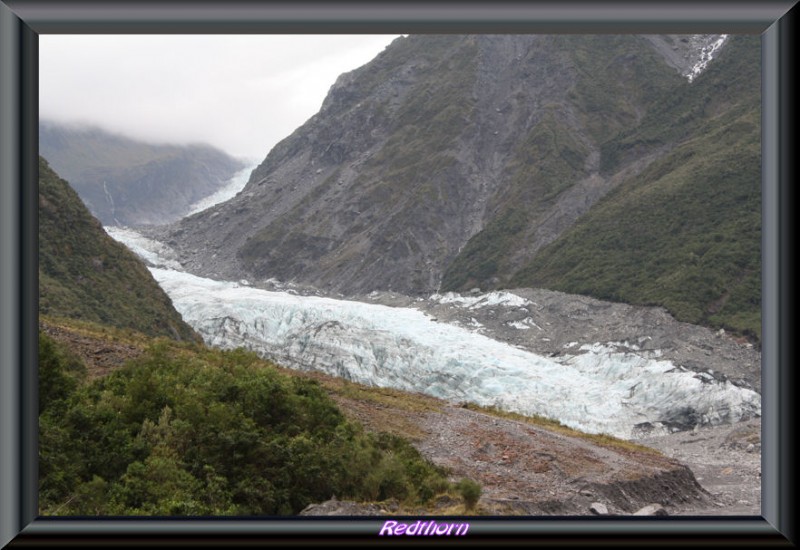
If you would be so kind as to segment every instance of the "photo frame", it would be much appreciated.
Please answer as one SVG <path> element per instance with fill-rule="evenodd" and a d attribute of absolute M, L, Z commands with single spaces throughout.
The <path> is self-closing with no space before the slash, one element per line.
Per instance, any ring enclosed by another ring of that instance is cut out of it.
<path fill-rule="evenodd" d="M 37 518 L 37 280 L 38 34 L 191 33 L 429 33 L 433 32 L 486 33 L 606 33 L 613 32 L 750 33 L 762 35 L 762 196 L 763 200 L 762 293 L 763 344 L 762 361 L 762 517 L 580 518 L 471 518 L 470 536 L 458 538 L 460 544 L 485 544 L 489 541 L 574 544 L 578 545 L 646 543 L 785 544 L 795 540 L 794 509 L 794 353 L 792 347 L 794 271 L 792 257 L 794 106 L 796 98 L 791 50 L 795 40 L 796 12 L 793 1 L 658 3 L 509 2 L 448 4 L 443 2 L 321 3 L 304 0 L 289 3 L 241 1 L 223 2 L 132 2 L 0 0 L 0 308 L 0 546 L 34 545 L 185 544 L 238 546 L 272 542 L 363 543 L 377 540 L 383 519 L 280 518 L 200 518 Z"/>

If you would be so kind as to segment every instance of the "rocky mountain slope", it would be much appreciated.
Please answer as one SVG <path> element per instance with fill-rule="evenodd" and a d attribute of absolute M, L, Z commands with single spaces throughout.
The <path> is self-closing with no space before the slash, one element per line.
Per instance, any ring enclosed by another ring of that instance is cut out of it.
<path fill-rule="evenodd" d="M 76 127 L 63 125 L 50 121 L 42 121 L 39 127 L 40 152 L 60 175 L 68 180 L 95 217 L 105 225 L 129 225 L 169 223 L 185 215 L 193 203 L 215 192 L 239 170 L 244 168 L 243 162 L 209 146 L 199 145 L 178 146 L 149 144 L 92 127 Z"/>
<path fill-rule="evenodd" d="M 519 35 L 445 36 L 422 35 L 399 38 L 370 63 L 337 79 L 319 113 L 270 151 L 243 191 L 232 200 L 182 221 L 159 235 L 178 250 L 185 269 L 207 277 L 293 280 L 348 294 L 384 289 L 419 296 L 437 291 L 539 286 L 643 305 L 663 305 L 680 320 L 731 329 L 757 340 L 760 335 L 760 266 L 759 46 L 757 37 Z"/>
<path fill-rule="evenodd" d="M 164 336 L 180 340 L 198 341 L 198 337 L 175 310 L 170 299 L 158 285 L 142 262 L 124 246 L 115 241 L 105 233 L 99 221 L 92 217 L 76 193 L 50 167 L 46 160 L 39 157 L 39 310 L 41 314 L 97 322 L 117 327 L 133 329 L 151 336 Z"/>

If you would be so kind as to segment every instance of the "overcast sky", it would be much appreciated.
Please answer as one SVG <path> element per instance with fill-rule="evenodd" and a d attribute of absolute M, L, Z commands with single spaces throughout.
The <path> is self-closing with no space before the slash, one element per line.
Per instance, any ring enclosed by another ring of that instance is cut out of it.
<path fill-rule="evenodd" d="M 210 144 L 236 156 L 260 161 L 272 147 L 318 111 L 326 94 L 338 75 L 364 65 L 379 53 L 397 36 L 379 35 L 344 36 L 282 35 L 197 36 L 193 35 L 44 35 L 39 36 L 40 118 L 63 122 L 88 123 L 146 141 L 177 143 L 201 142 Z"/>

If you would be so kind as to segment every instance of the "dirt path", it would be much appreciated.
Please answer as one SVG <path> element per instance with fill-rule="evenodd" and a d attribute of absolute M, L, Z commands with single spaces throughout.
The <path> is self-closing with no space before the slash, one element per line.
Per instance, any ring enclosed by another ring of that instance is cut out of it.
<path fill-rule="evenodd" d="M 82 332 L 74 326 L 68 328 L 60 325 L 54 320 L 40 319 L 39 329 L 52 338 L 63 344 L 72 352 L 83 360 L 87 368 L 88 377 L 92 379 L 104 376 L 113 370 L 118 368 L 128 360 L 138 357 L 143 353 L 143 345 L 119 340 L 109 335 L 99 335 L 88 331 Z"/>
<path fill-rule="evenodd" d="M 433 461 L 451 468 L 455 477 L 468 476 L 480 482 L 484 488 L 483 502 L 488 508 L 509 513 L 576 515 L 587 515 L 592 502 L 603 502 L 611 514 L 629 514 L 650 503 L 659 503 L 666 507 L 702 506 L 707 498 L 683 464 L 664 456 L 616 446 L 600 446 L 588 440 L 553 432 L 518 421 L 495 417 L 459 407 L 448 406 L 440 413 L 429 413 L 422 420 L 422 424 L 428 431 L 428 437 L 417 446 L 422 453 Z"/>
<path fill-rule="evenodd" d="M 679 461 L 654 451 L 629 445 L 600 445 L 594 440 L 555 432 L 528 422 L 493 415 L 420 395 L 410 398 L 395 390 L 381 390 L 380 402 L 349 397 L 338 388 L 332 395 L 346 414 L 372 430 L 386 430 L 409 437 L 424 456 L 436 464 L 448 468 L 454 481 L 464 477 L 472 478 L 482 485 L 481 509 L 483 513 L 493 515 L 589 515 L 591 503 L 602 502 L 611 514 L 630 514 L 651 503 L 661 504 L 671 514 L 684 513 L 688 510 L 715 508 L 712 496 L 704 491 L 687 467 Z M 325 384 L 325 376 L 313 375 Z"/>

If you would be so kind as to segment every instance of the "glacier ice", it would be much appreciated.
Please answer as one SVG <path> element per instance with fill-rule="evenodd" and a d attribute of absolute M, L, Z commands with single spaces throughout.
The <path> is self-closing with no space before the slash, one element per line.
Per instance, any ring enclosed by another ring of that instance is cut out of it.
<path fill-rule="evenodd" d="M 436 322 L 419 310 L 328 298 L 267 291 L 230 282 L 216 281 L 169 269 L 151 268 L 152 274 L 170 296 L 176 308 L 210 345 L 226 348 L 245 347 L 292 368 L 318 370 L 356 382 L 423 393 L 450 400 L 475 402 L 525 414 L 540 414 L 583 431 L 631 438 L 636 423 L 674 422 L 691 425 L 729 421 L 760 414 L 760 395 L 732 384 L 700 380 L 694 373 L 676 368 L 674 364 L 600 344 L 582 347 L 582 354 L 545 358 L 454 325 Z"/>
<path fill-rule="evenodd" d="M 176 253 L 168 246 L 154 239 L 147 238 L 136 231 L 127 227 L 113 226 L 107 226 L 103 228 L 109 236 L 124 244 L 149 266 L 153 266 L 178 270 L 182 269 L 182 265 L 178 262 Z"/>
<path fill-rule="evenodd" d="M 252 172 L 258 165 L 257 163 L 239 171 L 220 189 L 211 195 L 199 200 L 190 206 L 187 216 L 203 211 L 215 205 L 226 201 L 237 195 L 246 185 Z"/>
<path fill-rule="evenodd" d="M 675 423 L 687 426 L 735 421 L 760 414 L 760 396 L 756 392 L 692 372 L 659 358 L 659 350 L 643 351 L 633 344 L 616 342 L 582 344 L 574 341 L 563 347 L 569 351 L 556 357 L 544 357 L 488 337 L 470 328 L 439 322 L 417 309 L 264 290 L 244 284 L 202 278 L 178 270 L 169 247 L 130 230 L 108 229 L 111 234 L 148 260 L 150 270 L 185 320 L 198 331 L 209 345 L 225 348 L 244 347 L 291 368 L 316 370 L 364 384 L 424 393 L 454 401 L 467 401 L 521 413 L 546 416 L 583 431 L 632 438 L 637 424 Z M 500 292 L 471 297 L 433 295 L 432 301 L 457 304 L 466 308 L 486 307 L 500 303 L 521 307 L 531 303 L 515 295 Z"/>

